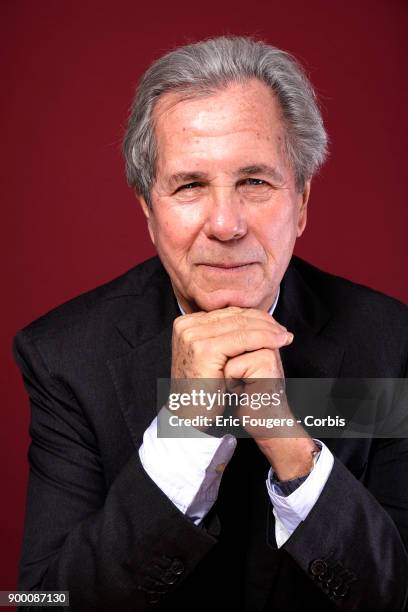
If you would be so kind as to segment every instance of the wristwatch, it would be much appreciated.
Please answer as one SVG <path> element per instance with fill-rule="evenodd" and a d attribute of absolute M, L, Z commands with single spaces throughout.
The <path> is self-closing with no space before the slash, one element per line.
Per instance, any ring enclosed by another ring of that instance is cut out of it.
<path fill-rule="evenodd" d="M 311 451 L 313 463 L 311 470 L 308 474 L 288 480 L 283 481 L 279 480 L 274 471 L 273 473 L 272 471 L 271 482 L 277 488 L 277 492 L 285 497 L 289 495 L 295 491 L 308 477 L 315 466 L 321 452 L 321 447 L 318 442 L 314 441 L 315 445 L 315 449 Z"/>

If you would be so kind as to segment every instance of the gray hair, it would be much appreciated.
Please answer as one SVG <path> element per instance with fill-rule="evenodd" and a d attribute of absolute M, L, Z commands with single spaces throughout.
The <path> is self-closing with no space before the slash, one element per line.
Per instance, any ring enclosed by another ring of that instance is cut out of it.
<path fill-rule="evenodd" d="M 284 153 L 294 173 L 296 187 L 301 193 L 305 184 L 318 170 L 326 159 L 328 139 L 313 88 L 301 66 L 295 58 L 288 53 L 265 43 L 246 37 L 222 36 L 176 48 L 153 63 L 144 74 L 139 82 L 131 109 L 123 145 L 128 183 L 151 205 L 150 193 L 156 175 L 157 148 L 154 131 L 153 112 L 159 97 L 168 92 L 175 91 L 192 96 L 209 95 L 233 82 L 243 82 L 254 77 L 270 87 L 281 107 L 285 129 Z"/>

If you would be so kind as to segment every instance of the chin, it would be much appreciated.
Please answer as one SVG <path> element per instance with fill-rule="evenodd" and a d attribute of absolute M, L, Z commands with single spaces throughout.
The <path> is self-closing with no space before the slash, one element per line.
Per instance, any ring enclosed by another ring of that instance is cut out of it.
<path fill-rule="evenodd" d="M 201 296 L 197 299 L 196 303 L 199 309 L 208 312 L 233 306 L 243 308 L 257 308 L 259 304 L 259 301 L 255 300 L 253 296 L 238 293 L 224 294 L 226 293 L 218 295 Z"/>

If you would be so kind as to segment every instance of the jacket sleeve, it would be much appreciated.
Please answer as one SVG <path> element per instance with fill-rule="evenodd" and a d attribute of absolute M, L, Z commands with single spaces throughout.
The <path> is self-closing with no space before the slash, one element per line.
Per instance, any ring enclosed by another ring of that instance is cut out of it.
<path fill-rule="evenodd" d="M 176 508 L 145 473 L 136 451 L 129 457 L 111 486 L 107 489 L 95 437 L 76 397 L 50 372 L 32 340 L 23 332 L 18 333 L 14 342 L 14 353 L 30 398 L 31 409 L 29 461 L 30 468 L 23 542 L 18 586 L 18 590 L 69 590 L 71 610 L 150 610 L 152 605 L 171 595 L 216 543 L 211 527 L 199 528 Z"/>
<path fill-rule="evenodd" d="M 369 612 L 373 610 L 403 612 L 407 609 L 408 593 L 408 439 L 378 439 L 373 442 L 372 455 L 362 484 L 336 457 L 329 478 L 319 498 L 309 514 L 282 547 L 306 573 L 320 591 L 341 610 L 348 611 Z M 275 546 L 270 527 L 269 532 L 270 546 Z"/>

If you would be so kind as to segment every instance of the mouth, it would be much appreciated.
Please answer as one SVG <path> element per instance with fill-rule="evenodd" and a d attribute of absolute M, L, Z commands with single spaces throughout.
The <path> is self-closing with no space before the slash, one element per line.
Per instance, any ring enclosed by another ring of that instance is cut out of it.
<path fill-rule="evenodd" d="M 196 265 L 202 266 L 210 270 L 216 270 L 222 272 L 245 271 L 255 264 L 257 262 L 250 262 L 246 263 L 232 263 L 228 264 L 224 263 L 202 263 Z"/>

